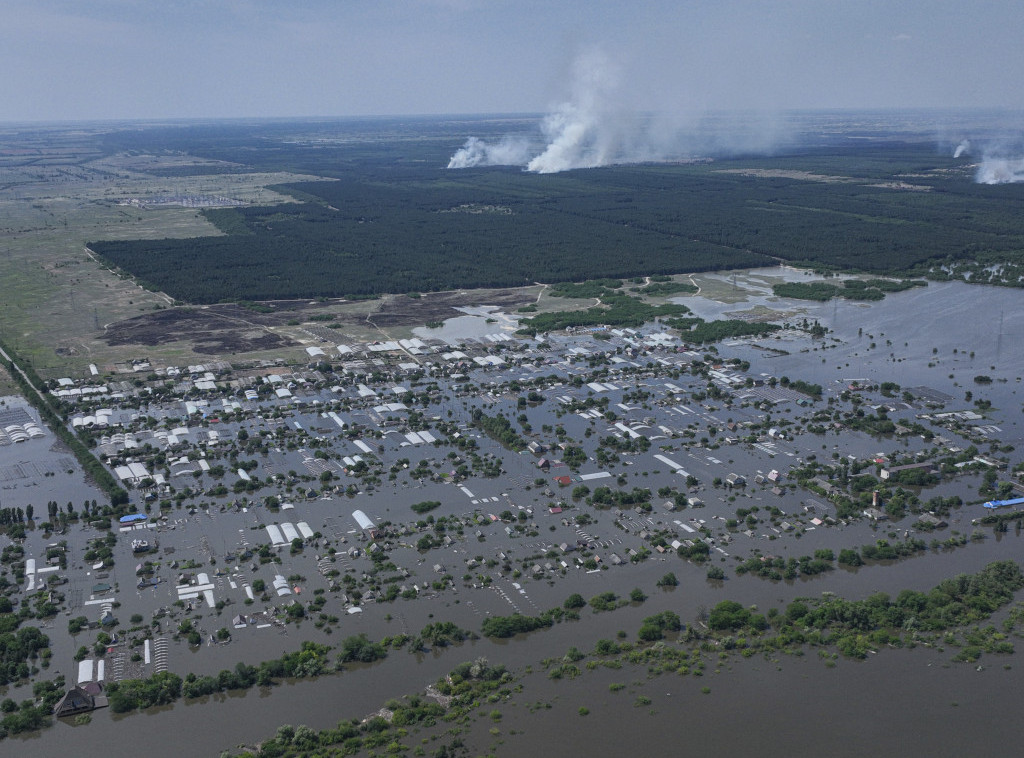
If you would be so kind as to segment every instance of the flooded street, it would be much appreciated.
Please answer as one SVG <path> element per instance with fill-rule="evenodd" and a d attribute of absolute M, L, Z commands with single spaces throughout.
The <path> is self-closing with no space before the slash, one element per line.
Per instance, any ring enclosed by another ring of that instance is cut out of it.
<path fill-rule="evenodd" d="M 462 662 L 482 656 L 521 675 L 524 691 L 506 709 L 497 737 L 479 723 L 471 731 L 474 755 L 500 739 L 499 755 L 631 753 L 642 734 L 645 751 L 657 754 L 861 755 L 868 751 L 905 755 L 1001 754 L 1012 721 L 994 719 L 992 705 L 1012 696 L 1021 684 L 1012 659 L 986 655 L 981 665 L 950 663 L 953 650 L 889 650 L 830 668 L 815 655 L 744 659 L 736 654 L 702 677 L 665 675 L 647 683 L 643 668 L 587 671 L 579 681 L 551 681 L 538 670 L 541 659 L 636 631 L 651 614 L 671 609 L 687 624 L 726 598 L 764 611 L 828 592 L 850 599 L 909 589 L 926 591 L 944 578 L 1024 555 L 1020 532 L 983 529 L 960 547 L 941 547 L 938 541 L 974 535 L 977 504 L 951 510 L 946 527 L 926 532 L 911 514 L 884 523 L 865 518 L 812 520 L 836 509 L 792 483 L 774 493 L 763 477 L 811 459 L 862 461 L 923 453 L 936 444 L 917 435 L 883 437 L 834 430 L 740 443 L 713 439 L 728 424 L 759 424 L 766 412 L 781 420 L 836 406 L 852 381 L 894 382 L 913 395 L 944 397 L 950 411 L 972 408 L 966 392 L 991 400 L 992 410 L 980 420 L 995 447 L 1024 445 L 1021 421 L 1024 321 L 1018 290 L 939 282 L 870 303 L 788 301 L 771 295 L 772 281 L 803 279 L 792 271 L 764 270 L 703 276 L 729 298 L 678 298 L 702 318 L 727 317 L 764 308 L 786 313 L 787 321 L 817 320 L 831 331 L 822 341 L 791 329 L 775 337 L 726 341 L 717 345 L 719 358 L 749 361 L 747 390 L 767 393 L 734 405 L 694 398 L 710 384 L 688 373 L 689 362 L 702 356 L 681 346 L 655 354 L 666 374 L 604 374 L 596 385 L 585 362 L 597 342 L 588 335 L 557 338 L 528 359 L 486 365 L 458 359 L 459 379 L 437 374 L 435 396 L 423 401 L 437 445 L 409 435 L 396 405 L 378 405 L 377 391 L 412 404 L 416 383 L 389 378 L 376 384 L 310 389 L 296 405 L 248 405 L 224 422 L 207 418 L 184 432 L 215 427 L 225 439 L 266 437 L 275 441 L 253 461 L 256 475 L 290 480 L 274 510 L 261 498 L 203 502 L 204 490 L 163 509 L 165 520 L 141 532 L 160 548 L 152 560 L 174 564 L 153 587 L 136 586 L 140 564 L 126 531 L 113 550 L 115 561 L 101 572 L 82 558 L 95 530 L 73 523 L 61 537 L 70 544 L 69 607 L 44 627 L 62 632 L 70 615 L 93 615 L 97 580 L 110 582 L 121 617 L 158 618 L 171 672 L 208 674 L 281 656 L 308 640 L 337 646 L 346 635 L 416 635 L 425 625 L 447 620 L 476 633 L 490 616 L 535 615 L 562 605 L 568 595 L 641 590 L 650 597 L 609 612 L 582 611 L 582 618 L 511 640 L 480 639 L 424 654 L 395 649 L 377 664 L 347 667 L 342 673 L 186 703 L 126 717 L 99 709 L 85 727 L 65 723 L 7 744 L 42 755 L 72 754 L 95 758 L 127 745 L 154 758 L 184 754 L 179 735 L 188 734 L 188 755 L 211 755 L 271 736 L 281 723 L 326 729 L 342 719 L 363 718 L 391 698 L 417 693 Z M 655 443 L 599 465 L 590 441 L 580 470 L 600 484 L 663 490 L 651 508 L 591 507 L 569 489 L 584 480 L 557 461 L 549 471 L 535 455 L 501 447 L 471 423 L 476 408 L 530 423 L 550 445 L 556 426 L 569 441 L 649 437 Z M 912 537 L 934 544 L 911 557 L 777 582 L 734 571 L 740 560 L 762 555 L 788 558 Z M 255 581 L 284 583 L 305 603 L 318 594 L 332 599 L 335 621 L 236 626 L 229 645 L 212 645 L 207 639 L 236 616 L 292 600 L 246 595 Z M 341 600 L 327 570 L 354 577 L 345 591 L 371 588 L 370 538 L 358 523 L 356 509 L 374 524 L 389 525 L 390 581 L 416 590 L 390 602 Z M 420 335 L 452 344 L 509 333 L 515 318 L 483 306 Z M 653 533 L 714 538 L 708 565 L 681 560 L 673 549 L 613 563 Z M 502 475 L 456 479 L 454 439 L 473 438 L 473 448 L 502 458 Z M 921 500 L 936 496 L 977 503 L 982 471 L 967 471 L 920 491 Z M 795 393 L 784 396 L 752 379 L 785 376 L 823 385 L 823 399 L 808 411 Z M 74 486 L 76 479 L 49 463 L 53 451 L 24 447 L 46 485 Z M 75 649 L 92 638 L 53 633 L 54 668 L 72 677 Z M 210 598 L 184 608 L 186 566 L 207 572 Z M 291 552 L 267 527 L 297 524 L 318 535 Z M 298 471 L 342 486 L 308 498 L 291 489 Z M 360 453 L 394 475 L 365 486 L 354 474 Z M 667 502 L 686 479 L 692 473 L 702 502 L 677 509 Z M 417 548 L 436 516 L 452 519 L 448 541 Z M 179 621 L 192 615 L 204 643 L 192 647 L 175 634 Z M 30 530 L 25 555 L 42 558 L 51 538 Z M 723 487 L 720 479 L 733 472 L 762 477 L 757 486 Z M 145 412 L 172 425 L 180 408 L 154 402 Z M 750 527 L 724 525 L 742 509 L 762 514 Z M 410 507 L 436 500 L 430 523 L 419 523 Z M 520 396 L 531 381 L 551 378 L 531 404 Z M 936 426 L 950 449 L 968 447 L 964 438 Z M 926 409 L 906 402 L 897 412 L 909 423 Z M 618 337 L 622 362 L 640 335 Z M 707 579 L 707 565 L 728 569 L 725 582 Z M 667 571 L 678 576 L 677 588 L 655 588 Z M 554 707 L 528 713 L 526 702 L 549 701 Z M 601 557 L 604 571 L 569 554 Z M 324 439 L 339 451 L 316 456 Z M 613 415 L 592 411 L 601 397 Z M 980 374 L 993 378 L 981 388 L 973 379 Z M 506 393 L 499 381 L 523 383 Z M 640 694 L 652 703 L 633 707 Z"/>

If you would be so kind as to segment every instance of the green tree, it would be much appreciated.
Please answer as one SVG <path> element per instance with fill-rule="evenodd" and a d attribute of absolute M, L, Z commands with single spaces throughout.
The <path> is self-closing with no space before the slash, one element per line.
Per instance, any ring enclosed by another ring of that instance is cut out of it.
<path fill-rule="evenodd" d="M 580 593 L 573 593 L 564 601 L 563 605 L 565 609 L 572 610 L 580 609 L 586 605 L 586 601 Z"/>

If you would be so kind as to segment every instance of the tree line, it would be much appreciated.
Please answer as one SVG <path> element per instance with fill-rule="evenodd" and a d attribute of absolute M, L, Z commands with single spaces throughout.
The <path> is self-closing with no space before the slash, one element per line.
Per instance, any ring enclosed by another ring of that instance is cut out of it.
<path fill-rule="evenodd" d="M 46 392 L 46 386 L 30 366 L 22 359 L 6 344 L 0 343 L 0 347 L 4 350 L 11 360 L 0 357 L 0 362 L 18 385 L 23 396 L 38 410 L 43 421 L 70 450 L 87 474 L 110 498 L 112 506 L 121 506 L 128 502 L 128 494 L 114 477 L 89 450 L 85 443 L 67 428 L 65 419 L 58 415 L 51 404 L 40 392 Z M 28 380 L 17 370 L 15 363 L 24 370 Z"/>

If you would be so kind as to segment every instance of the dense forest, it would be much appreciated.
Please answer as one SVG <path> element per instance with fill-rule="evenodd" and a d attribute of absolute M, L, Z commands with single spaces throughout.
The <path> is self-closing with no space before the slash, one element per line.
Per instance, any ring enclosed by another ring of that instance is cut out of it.
<path fill-rule="evenodd" d="M 236 136 L 235 142 L 215 130 L 193 134 L 190 153 L 229 162 L 195 170 L 228 171 L 234 166 L 311 172 L 334 180 L 280 186 L 300 203 L 203 211 L 225 236 L 147 241 L 91 242 L 90 248 L 146 285 L 193 303 L 526 285 L 530 283 L 573 281 L 599 276 L 625 277 L 771 265 L 780 261 L 887 274 L 976 259 L 1024 260 L 1024 230 L 1018 214 L 1022 187 L 975 185 L 954 160 L 936 155 L 933 145 L 867 141 L 863 146 L 811 150 L 770 158 L 733 158 L 700 163 L 628 165 L 536 176 L 511 167 L 447 170 L 441 166 L 458 142 L 442 130 L 415 138 L 396 129 L 394 138 L 354 139 L 349 144 L 283 144 L 273 139 Z M 165 140 L 185 139 L 169 131 Z"/>

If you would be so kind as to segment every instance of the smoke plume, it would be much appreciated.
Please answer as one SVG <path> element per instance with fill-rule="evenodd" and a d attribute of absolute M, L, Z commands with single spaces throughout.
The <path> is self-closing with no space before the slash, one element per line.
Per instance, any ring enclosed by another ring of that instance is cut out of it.
<path fill-rule="evenodd" d="M 555 107 L 542 121 L 540 140 L 509 136 L 491 144 L 473 136 L 450 159 L 448 169 L 497 165 L 517 165 L 538 173 L 551 173 L 577 168 L 594 167 L 625 160 L 625 113 L 616 104 L 621 77 L 617 68 L 600 52 L 591 51 L 577 58 L 573 66 L 569 98 Z"/>
<path fill-rule="evenodd" d="M 958 158 L 973 153 L 980 141 L 981 160 L 976 169 L 974 179 L 976 183 L 992 185 L 1024 182 L 1024 146 L 1019 139 L 1009 139 L 1004 137 L 975 140 L 974 145 L 967 139 L 962 140 L 954 150 L 953 157 Z"/>
<path fill-rule="evenodd" d="M 592 51 L 579 57 L 574 63 L 571 97 L 545 118 L 542 127 L 546 142 L 544 151 L 528 162 L 527 170 L 539 173 L 553 173 L 576 168 L 586 168 L 604 165 L 614 162 L 623 155 L 622 133 L 619 127 L 624 116 L 614 105 L 620 81 L 619 72 L 605 56 L 598 52 Z"/>
<path fill-rule="evenodd" d="M 639 111 L 629 101 L 637 96 L 638 82 L 624 86 L 626 78 L 621 68 L 600 51 L 592 50 L 577 57 L 572 67 L 567 96 L 541 121 L 539 133 L 530 138 L 507 136 L 496 142 L 488 142 L 472 136 L 451 158 L 448 165 L 451 169 L 498 165 L 522 166 L 525 170 L 538 173 L 554 173 L 574 169 L 653 161 L 682 160 L 747 152 L 766 154 L 787 137 L 792 126 L 758 113 L 734 114 L 728 117 L 696 114 L 685 107 L 673 113 Z M 663 93 L 652 93 L 654 102 L 660 108 L 672 100 Z"/>
<path fill-rule="evenodd" d="M 975 177 L 977 183 L 993 185 L 994 184 L 1017 183 L 1024 181 L 1024 158 L 1017 158 L 1013 159 L 994 157 L 986 157 L 978 167 Z"/>
<path fill-rule="evenodd" d="M 505 165 L 523 165 L 529 160 L 532 153 L 532 148 L 528 138 L 507 136 L 495 143 L 489 144 L 476 137 L 469 137 L 464 146 L 457 151 L 451 158 L 447 168 L 456 169 L 478 166 Z"/>

